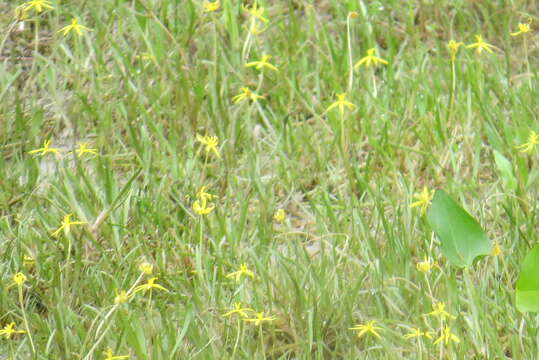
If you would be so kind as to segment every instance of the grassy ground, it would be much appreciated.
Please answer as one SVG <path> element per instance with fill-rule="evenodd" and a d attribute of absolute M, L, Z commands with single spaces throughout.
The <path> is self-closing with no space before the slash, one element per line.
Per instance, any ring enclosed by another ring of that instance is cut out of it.
<path fill-rule="evenodd" d="M 222 1 L 219 11 L 204 13 L 202 2 L 169 0 L 51 1 L 52 9 L 28 8 L 25 21 L 16 21 L 14 11 L 22 2 L 11 0 L 0 5 L 0 143 L 0 248 L 3 283 L 0 292 L 0 328 L 14 322 L 19 333 L 0 340 L 3 359 L 103 359 L 123 355 L 140 359 L 539 359 L 538 316 L 518 313 L 514 304 L 514 286 L 523 256 L 537 240 L 538 149 L 523 154 L 515 147 L 527 141 L 529 131 L 538 130 L 537 31 L 511 37 L 521 23 L 537 28 L 539 8 L 536 1 L 514 0 L 479 1 L 447 0 L 425 1 L 299 0 L 259 1 L 267 22 L 255 18 L 236 1 Z M 424 187 L 444 189 L 476 217 L 503 253 L 481 259 L 473 268 L 462 271 L 450 265 L 441 255 L 439 244 L 419 208 L 409 206 Z M 446 45 L 450 38 L 470 45 L 478 33 L 497 48 L 491 53 L 461 46 L 453 64 Z M 349 70 L 371 48 L 389 64 Z M 514 182 L 494 162 L 495 149 L 511 164 Z M 268 54 L 277 70 L 243 66 Z M 325 111 L 342 92 L 355 107 Z M 219 147 L 208 152 L 197 136 L 218 136 Z M 264 98 L 233 102 L 244 86 Z M 90 31 L 58 33 L 75 18 Z M 426 257 L 440 265 L 425 273 L 415 267 Z M 60 153 L 28 153 L 49 141 Z M 439 301 L 453 317 L 428 315 Z M 374 321 L 376 334 L 349 328 Z M 69 213 L 75 224 L 52 235 Z M 151 279 L 168 290 L 136 288 Z M 414 328 L 431 332 L 428 336 L 405 338 Z M 239 302 L 250 311 L 224 316 Z M 97 154 L 73 152 L 85 141 Z M 446 325 L 460 341 L 450 335 L 433 345 Z M 193 207 L 195 202 L 210 213 L 198 215 Z M 12 278 L 18 271 L 26 276 L 18 284 Z M 249 271 L 230 276 L 244 264 Z M 266 321 L 253 321 L 261 311 Z M 283 208 L 284 220 L 273 215 Z M 203 185 L 212 197 L 198 192 Z"/>

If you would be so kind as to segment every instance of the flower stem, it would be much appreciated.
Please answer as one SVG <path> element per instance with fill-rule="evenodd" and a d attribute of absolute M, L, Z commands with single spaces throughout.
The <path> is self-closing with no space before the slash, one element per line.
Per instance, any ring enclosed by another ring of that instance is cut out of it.
<path fill-rule="evenodd" d="M 351 37 L 350 22 L 351 16 L 352 15 L 348 14 L 347 19 L 347 42 L 348 50 L 349 70 L 349 74 L 347 92 L 350 92 L 352 87 L 353 81 L 353 71 L 354 73 L 353 64 L 352 54 Z"/>
<path fill-rule="evenodd" d="M 36 356 L 36 351 L 33 340 L 30 330 L 27 318 L 24 304 L 23 295 L 22 285 L 18 287 L 18 296 L 24 323 L 27 334 L 31 345 L 32 351 L 34 356 Z"/>
<path fill-rule="evenodd" d="M 377 98 L 377 90 L 376 75 L 374 70 L 372 70 L 372 75 L 373 91 L 373 97 L 376 98 Z"/>
<path fill-rule="evenodd" d="M 527 39 L 526 34 L 524 34 L 523 39 L 523 41 L 525 56 L 526 65 L 528 80 L 530 91 L 532 88 L 532 78 L 531 80 L 532 74 L 530 70 L 530 67 L 528 54 Z"/>
<path fill-rule="evenodd" d="M 447 123 L 449 123 L 452 117 L 456 93 L 456 75 L 455 60 L 453 56 L 452 55 L 451 64 L 451 74 L 452 82 L 450 96 L 448 110 L 447 119 Z"/>

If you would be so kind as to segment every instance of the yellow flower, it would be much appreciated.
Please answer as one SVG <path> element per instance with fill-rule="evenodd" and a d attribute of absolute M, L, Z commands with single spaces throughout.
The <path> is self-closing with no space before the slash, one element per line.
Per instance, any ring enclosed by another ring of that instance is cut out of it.
<path fill-rule="evenodd" d="M 424 261 L 423 261 L 416 263 L 416 269 L 421 272 L 426 273 L 430 272 L 433 268 L 438 267 L 438 266 L 437 262 L 433 262 L 425 256 Z"/>
<path fill-rule="evenodd" d="M 456 55 L 458 52 L 459 47 L 464 45 L 464 43 L 462 42 L 457 42 L 453 40 L 450 40 L 447 44 L 447 46 L 449 50 L 452 62 L 453 61 L 455 61 Z"/>
<path fill-rule="evenodd" d="M 72 225 L 76 225 L 87 224 L 87 222 L 83 221 L 71 221 L 70 219 L 72 215 L 73 214 L 68 214 L 64 216 L 64 217 L 59 228 L 51 234 L 53 237 L 57 237 L 60 233 L 63 230 L 66 235 L 69 233 L 71 224 Z"/>
<path fill-rule="evenodd" d="M 495 256 L 495 257 L 499 256 L 503 254 L 503 251 L 501 247 L 498 243 L 499 242 L 494 242 L 493 251 L 492 249 L 491 256 Z"/>
<path fill-rule="evenodd" d="M 354 70 L 364 65 L 367 67 L 374 66 L 381 64 L 387 65 L 388 61 L 374 55 L 375 49 L 376 48 L 371 48 L 367 50 L 367 55 L 359 60 L 354 66 Z"/>
<path fill-rule="evenodd" d="M 242 92 L 232 98 L 232 101 L 236 104 L 246 99 L 250 99 L 254 102 L 258 101 L 258 100 L 263 98 L 263 96 L 258 95 L 250 90 L 248 87 L 242 87 L 241 90 Z"/>
<path fill-rule="evenodd" d="M 10 322 L 12 323 L 6 325 L 3 329 L 0 330 L 0 336 L 4 336 L 7 339 L 11 339 L 12 335 L 17 334 L 22 334 L 26 333 L 25 331 L 21 330 L 16 330 L 15 328 L 15 324 L 14 322 Z"/>
<path fill-rule="evenodd" d="M 424 332 L 417 328 L 412 328 L 410 333 L 404 335 L 403 337 L 406 339 L 414 338 L 417 337 L 421 337 L 423 336 L 429 338 L 427 339 L 432 339 L 432 336 L 430 332 L 426 331 Z"/>
<path fill-rule="evenodd" d="M 417 201 L 410 204 L 410 207 L 415 207 L 420 206 L 421 208 L 421 213 L 423 216 L 426 212 L 434 196 L 434 190 L 430 192 L 426 186 L 422 189 L 422 193 L 414 194 L 414 198 L 418 199 L 417 200 Z"/>
<path fill-rule="evenodd" d="M 248 318 L 249 314 L 248 316 L 247 312 L 254 312 L 254 310 L 250 308 L 242 308 L 240 302 L 236 302 L 233 310 L 231 310 L 224 314 L 222 316 L 226 317 L 237 313 L 239 315 L 244 318 Z"/>
<path fill-rule="evenodd" d="M 192 206 L 194 212 L 198 215 L 206 215 L 210 213 L 214 210 L 215 206 L 208 203 L 213 199 L 213 195 L 206 192 L 206 186 L 202 186 L 198 192 L 197 195 L 198 200 L 195 201 Z"/>
<path fill-rule="evenodd" d="M 203 4 L 204 13 L 205 12 L 214 12 L 220 9 L 220 0 L 213 1 L 213 2 L 205 0 Z"/>
<path fill-rule="evenodd" d="M 273 217 L 274 220 L 279 223 L 283 223 L 286 218 L 286 213 L 284 209 L 278 209 L 275 213 Z"/>
<path fill-rule="evenodd" d="M 210 213 L 214 210 L 215 206 L 212 204 L 208 206 L 207 201 L 205 200 L 197 200 L 193 203 L 192 207 L 194 212 L 198 215 L 206 215 Z"/>
<path fill-rule="evenodd" d="M 116 289 L 116 295 L 114 301 L 115 304 L 123 304 L 128 302 L 130 297 L 125 290 L 122 290 L 118 293 Z"/>
<path fill-rule="evenodd" d="M 518 26 L 519 31 L 511 33 L 511 36 L 517 36 L 519 35 L 528 33 L 532 31 L 529 23 L 527 24 L 519 23 Z"/>
<path fill-rule="evenodd" d="M 253 322 L 255 326 L 261 325 L 264 322 L 270 322 L 275 320 L 277 318 L 273 317 L 265 317 L 263 312 L 258 312 L 260 313 L 256 313 L 256 317 L 254 318 L 247 318 L 242 320 L 248 322 Z"/>
<path fill-rule="evenodd" d="M 141 265 L 138 266 L 138 270 L 147 275 L 152 275 L 153 271 L 153 266 L 152 264 L 145 261 L 139 264 Z"/>
<path fill-rule="evenodd" d="M 269 62 L 272 56 L 268 55 L 263 55 L 261 59 L 262 60 L 250 62 L 246 64 L 245 63 L 245 67 L 254 67 L 258 70 L 260 70 L 266 67 L 271 70 L 276 71 L 278 71 L 278 68 L 270 63 Z"/>
<path fill-rule="evenodd" d="M 246 8 L 242 3 L 242 10 L 247 12 L 254 18 L 258 19 L 263 22 L 265 23 L 269 22 L 269 20 L 263 16 L 264 8 L 260 7 L 259 9 L 256 1 L 255 1 L 250 9 Z"/>
<path fill-rule="evenodd" d="M 452 333 L 450 328 L 449 326 L 445 326 L 445 327 L 442 331 L 441 335 L 435 342 L 434 340 L 434 344 L 437 344 L 443 341 L 446 346 L 451 340 L 459 344 L 460 340 L 457 336 Z"/>
<path fill-rule="evenodd" d="M 254 273 L 248 269 L 248 267 L 244 264 L 242 264 L 239 270 L 226 275 L 226 278 L 235 278 L 235 281 L 238 283 L 243 275 L 253 278 L 254 277 Z"/>
<path fill-rule="evenodd" d="M 369 333 L 379 338 L 381 338 L 380 334 L 376 331 L 382 329 L 380 328 L 375 326 L 376 321 L 375 320 L 371 320 L 364 324 L 360 324 L 348 329 L 357 331 L 357 337 L 361 337 L 366 334 Z"/>
<path fill-rule="evenodd" d="M 87 143 L 83 142 L 79 144 L 79 148 L 74 151 L 77 153 L 77 157 L 82 157 L 82 155 L 86 154 L 97 155 L 97 154 L 96 150 L 88 147 L 90 145 Z"/>
<path fill-rule="evenodd" d="M 103 360 L 111 360 L 128 359 L 129 357 L 129 355 L 114 356 L 112 350 L 113 349 L 108 348 L 103 354 L 105 355 L 105 359 Z"/>
<path fill-rule="evenodd" d="M 484 50 L 485 50 L 490 53 L 493 53 L 492 49 L 496 49 L 496 47 L 490 44 L 486 43 L 483 39 L 481 35 L 475 35 L 476 41 L 477 42 L 467 45 L 466 48 L 474 48 L 476 49 L 476 53 L 480 54 Z"/>
<path fill-rule="evenodd" d="M 136 293 L 141 291 L 145 292 L 149 290 L 156 289 L 169 292 L 168 291 L 167 289 L 160 285 L 155 283 L 155 282 L 158 278 L 157 277 L 153 277 L 153 278 L 148 279 L 146 284 L 140 285 L 134 288 L 133 293 Z"/>
<path fill-rule="evenodd" d="M 55 7 L 51 6 L 51 2 L 47 0 L 31 0 L 21 5 L 22 12 L 26 12 L 31 10 L 35 10 L 36 13 L 40 13 L 47 9 L 55 9 L 53 8 Z"/>
<path fill-rule="evenodd" d="M 19 287 L 23 286 L 24 284 L 27 280 L 27 278 L 23 273 L 19 272 L 15 274 L 14 274 L 12 279 L 15 285 L 16 285 Z"/>
<path fill-rule="evenodd" d="M 211 194 L 206 192 L 206 190 L 207 186 L 202 186 L 199 190 L 196 197 L 202 201 L 211 201 L 215 196 Z"/>
<path fill-rule="evenodd" d="M 51 140 L 46 140 L 48 141 L 45 141 L 42 148 L 35 149 L 28 152 L 30 154 L 38 154 L 42 156 L 48 153 L 50 153 L 59 154 L 59 150 L 55 148 L 50 148 Z"/>
<path fill-rule="evenodd" d="M 538 146 L 539 144 L 539 134 L 535 133 L 534 131 L 530 131 L 528 139 L 528 142 L 521 145 L 517 146 L 517 149 L 520 149 L 520 152 L 529 152 L 533 150 L 537 144 Z"/>
<path fill-rule="evenodd" d="M 349 109 L 349 110 L 353 110 L 357 107 L 354 104 L 346 100 L 346 93 L 339 93 L 341 94 L 337 94 L 337 96 L 338 100 L 331 104 L 326 110 L 326 112 L 328 112 L 337 107 L 338 107 L 341 114 L 341 116 L 344 112 L 345 107 Z"/>
<path fill-rule="evenodd" d="M 446 311 L 445 310 L 445 303 L 441 302 L 439 302 L 434 305 L 433 309 L 435 309 L 431 312 L 423 315 L 425 316 L 429 315 L 439 317 L 443 320 L 447 317 L 447 318 L 451 318 L 454 319 L 455 317 L 450 314 Z"/>
<path fill-rule="evenodd" d="M 74 17 L 71 21 L 71 24 L 64 27 L 59 30 L 58 32 L 62 32 L 64 36 L 68 35 L 71 31 L 73 31 L 79 36 L 81 36 L 83 31 L 92 31 L 91 29 L 82 25 L 78 23 L 78 19 Z"/>
<path fill-rule="evenodd" d="M 220 154 L 218 148 L 219 140 L 217 136 L 207 136 L 209 135 L 202 136 L 198 134 L 196 136 L 197 141 L 198 141 L 205 146 L 205 150 L 207 154 L 211 151 L 219 158 L 220 158 Z"/>

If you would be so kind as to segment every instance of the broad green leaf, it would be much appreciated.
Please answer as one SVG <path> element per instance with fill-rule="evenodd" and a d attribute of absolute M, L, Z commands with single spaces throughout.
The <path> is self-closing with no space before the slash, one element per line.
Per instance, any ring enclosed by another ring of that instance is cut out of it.
<path fill-rule="evenodd" d="M 516 190 L 517 186 L 517 182 L 513 172 L 512 166 L 510 162 L 500 153 L 495 150 L 493 152 L 496 166 L 501 176 L 503 182 L 506 187 L 510 190 Z"/>
<path fill-rule="evenodd" d="M 428 212 L 428 221 L 440 240 L 442 253 L 453 265 L 460 267 L 468 267 L 472 265 L 475 258 L 482 255 L 487 255 L 491 253 L 492 249 L 492 244 L 483 230 L 476 220 L 469 214 L 443 190 L 437 190 L 434 197 Z"/>
<path fill-rule="evenodd" d="M 535 312 L 539 311 L 539 243 L 528 253 L 524 260 L 519 278 L 516 287 L 516 305 L 518 310 L 522 312 Z"/>

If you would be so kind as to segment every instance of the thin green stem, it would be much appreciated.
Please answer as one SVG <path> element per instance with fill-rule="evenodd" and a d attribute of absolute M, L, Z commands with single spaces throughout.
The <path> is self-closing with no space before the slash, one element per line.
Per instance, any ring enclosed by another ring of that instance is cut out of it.
<path fill-rule="evenodd" d="M 532 89 L 532 74 L 530 68 L 528 53 L 527 38 L 525 33 L 523 36 L 523 43 L 525 55 L 525 59 L 527 72 L 528 82 L 530 90 Z"/>
<path fill-rule="evenodd" d="M 352 52 L 351 37 L 350 22 L 351 16 L 351 12 L 347 17 L 347 43 L 348 49 L 349 71 L 349 76 L 348 81 L 347 92 L 350 92 L 352 88 L 353 82 L 353 71 L 354 73 L 353 64 Z"/>
<path fill-rule="evenodd" d="M 24 323 L 25 327 L 31 346 L 33 355 L 36 356 L 36 351 L 32 336 L 27 318 L 24 303 L 22 285 L 18 285 L 18 296 Z"/>
<path fill-rule="evenodd" d="M 372 75 L 373 93 L 373 97 L 376 98 L 377 98 L 377 88 L 376 75 L 374 69 L 371 71 Z"/>
<path fill-rule="evenodd" d="M 447 116 L 447 124 L 448 122 L 448 125 L 452 118 L 454 105 L 456 94 L 456 73 L 455 58 L 456 57 L 452 56 L 451 61 L 451 77 L 452 81 L 451 88 L 450 97 Z"/>

